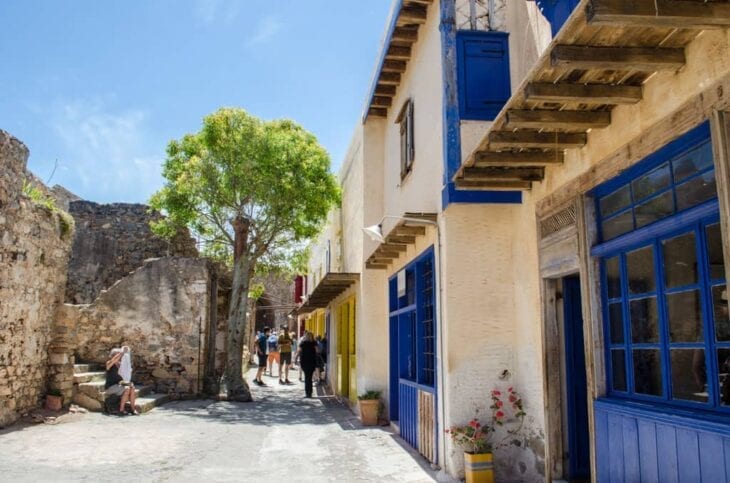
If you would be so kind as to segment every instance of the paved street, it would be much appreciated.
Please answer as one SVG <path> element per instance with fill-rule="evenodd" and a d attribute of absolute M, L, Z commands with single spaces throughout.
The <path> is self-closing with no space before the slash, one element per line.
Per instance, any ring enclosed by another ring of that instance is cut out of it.
<path fill-rule="evenodd" d="M 257 401 L 250 404 L 206 401 L 184 401 L 171 403 L 138 417 L 111 417 L 93 413 L 73 415 L 63 423 L 19 426 L 0 431 L 0 481 L 124 480 L 129 481 L 391 481 L 409 482 L 434 481 L 435 474 L 420 457 L 405 447 L 401 440 L 386 428 L 363 428 L 349 410 L 328 397 L 303 398 L 303 386 L 293 373 L 294 386 L 279 386 L 275 378 L 264 378 L 270 385 L 264 388 L 252 387 Z"/>

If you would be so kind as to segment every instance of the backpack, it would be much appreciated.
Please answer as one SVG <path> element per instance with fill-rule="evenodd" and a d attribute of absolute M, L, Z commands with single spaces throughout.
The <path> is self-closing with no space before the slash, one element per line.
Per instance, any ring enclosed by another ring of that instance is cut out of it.
<path fill-rule="evenodd" d="M 268 348 L 269 352 L 277 352 L 278 350 L 278 337 L 273 335 L 270 335 L 268 339 Z"/>

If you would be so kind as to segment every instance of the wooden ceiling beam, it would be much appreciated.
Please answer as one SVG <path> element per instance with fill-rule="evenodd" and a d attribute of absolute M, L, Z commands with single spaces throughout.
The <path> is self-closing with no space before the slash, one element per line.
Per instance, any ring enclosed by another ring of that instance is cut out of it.
<path fill-rule="evenodd" d="M 523 191 L 530 190 L 532 186 L 532 183 L 528 181 L 481 181 L 457 179 L 456 182 L 457 188 L 463 189 L 476 190 L 501 191 Z"/>
<path fill-rule="evenodd" d="M 421 24 L 425 23 L 427 16 L 427 9 L 422 6 L 410 5 L 412 6 L 405 6 L 401 8 L 398 19 L 398 25 L 417 24 Z"/>
<path fill-rule="evenodd" d="M 408 60 L 411 56 L 411 47 L 408 46 L 390 45 L 387 50 L 386 55 L 386 59 L 403 59 Z"/>
<path fill-rule="evenodd" d="M 382 248 L 391 251 L 403 252 L 407 251 L 407 244 L 400 244 L 390 243 L 386 242 L 386 243 L 380 245 L 381 247 Z"/>
<path fill-rule="evenodd" d="M 368 111 L 368 115 L 370 116 L 377 117 L 383 117 L 383 118 L 387 117 L 388 112 L 387 108 L 374 107 L 370 107 Z"/>
<path fill-rule="evenodd" d="M 642 98 L 642 87 L 625 85 L 575 84 L 529 83 L 524 91 L 527 101 L 556 102 L 572 102 L 615 105 L 620 104 L 633 104 L 639 102 Z"/>
<path fill-rule="evenodd" d="M 375 90 L 375 95 L 394 96 L 396 92 L 396 87 L 392 85 L 387 85 L 377 84 Z"/>
<path fill-rule="evenodd" d="M 544 168 L 540 167 L 510 168 L 500 168 L 489 167 L 485 168 L 465 168 L 462 176 L 464 180 L 472 180 L 501 181 L 505 180 L 512 181 L 542 181 L 544 178 Z"/>
<path fill-rule="evenodd" d="M 573 111 L 537 110 L 508 110 L 506 114 L 505 127 L 509 129 L 516 128 L 541 129 L 547 128 L 556 129 L 583 129 L 600 128 L 609 127 L 611 120 L 611 114 L 607 111 Z"/>
<path fill-rule="evenodd" d="M 369 269 L 381 270 L 385 270 L 387 269 L 389 265 L 385 264 L 381 264 L 368 261 L 367 263 L 366 261 L 366 268 Z"/>
<path fill-rule="evenodd" d="M 418 29 L 401 27 L 396 27 L 394 30 L 391 38 L 393 41 L 416 42 L 418 38 Z"/>
<path fill-rule="evenodd" d="M 387 242 L 406 244 L 410 245 L 415 244 L 416 238 L 415 236 L 410 236 L 402 235 L 404 236 L 394 235 L 389 235 L 386 239 Z"/>
<path fill-rule="evenodd" d="M 395 227 L 391 233 L 392 234 L 397 236 L 404 235 L 408 235 L 421 236 L 425 235 L 425 227 L 421 226 L 408 226 L 400 225 Z"/>
<path fill-rule="evenodd" d="M 573 69 L 597 69 L 623 71 L 632 71 L 653 72 L 663 70 L 676 71 L 685 64 L 685 54 L 683 49 L 671 48 L 622 47 L 585 46 L 575 45 L 556 45 L 551 52 L 551 66 Z"/>
<path fill-rule="evenodd" d="M 531 131 L 521 131 L 517 132 L 505 131 L 496 131 L 489 133 L 489 146 L 495 149 L 518 148 L 533 148 L 562 149 L 582 147 L 587 143 L 587 135 L 582 133 L 543 132 Z"/>
<path fill-rule="evenodd" d="M 724 2 L 709 2 L 678 0 L 658 0 L 652 1 L 620 0 L 591 0 L 588 4 L 586 11 L 588 24 L 595 25 L 650 27 L 685 29 L 691 28 L 698 29 L 708 29 L 730 27 L 730 3 Z"/>
<path fill-rule="evenodd" d="M 397 72 L 388 72 L 384 71 L 380 73 L 379 82 L 380 84 L 399 85 L 401 78 L 401 74 Z"/>
<path fill-rule="evenodd" d="M 390 107 L 392 104 L 392 98 L 387 96 L 374 96 L 372 100 L 371 106 L 376 107 Z"/>
<path fill-rule="evenodd" d="M 484 151 L 477 152 L 475 156 L 475 167 L 497 167 L 501 166 L 508 167 L 533 166 L 540 166 L 556 164 L 561 164 L 564 160 L 564 153 L 561 151 L 549 150 L 551 151 L 504 151 L 500 152 Z"/>
<path fill-rule="evenodd" d="M 407 62 L 402 60 L 385 59 L 383 63 L 382 70 L 385 72 L 397 72 L 401 73 L 405 72 L 407 66 Z"/>

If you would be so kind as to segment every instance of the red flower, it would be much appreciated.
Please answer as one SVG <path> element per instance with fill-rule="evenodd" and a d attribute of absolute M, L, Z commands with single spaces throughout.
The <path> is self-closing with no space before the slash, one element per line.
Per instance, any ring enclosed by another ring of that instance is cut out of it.
<path fill-rule="evenodd" d="M 498 408 L 504 407 L 503 406 L 503 402 L 501 400 L 497 400 L 499 401 L 495 401 L 497 402 L 495 403 Z"/>
<path fill-rule="evenodd" d="M 497 418 L 501 418 L 505 415 L 503 411 L 500 410 L 496 412 L 495 415 Z"/>
<path fill-rule="evenodd" d="M 508 392 L 511 392 L 509 393 L 513 392 L 513 387 L 509 387 L 508 390 Z"/>
<path fill-rule="evenodd" d="M 512 403 L 515 403 L 513 402 L 517 401 L 517 397 L 513 394 L 512 393 L 509 397 L 509 401 Z"/>
<path fill-rule="evenodd" d="M 497 390 L 493 390 L 492 392 L 492 396 L 501 396 L 501 392 Z"/>

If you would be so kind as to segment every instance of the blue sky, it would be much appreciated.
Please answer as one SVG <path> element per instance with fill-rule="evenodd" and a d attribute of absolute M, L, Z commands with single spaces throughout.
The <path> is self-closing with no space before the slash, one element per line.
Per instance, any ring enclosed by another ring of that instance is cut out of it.
<path fill-rule="evenodd" d="M 199 129 L 202 118 L 222 106 L 237 106 L 265 119 L 289 117 L 313 131 L 332 155 L 333 169 L 338 168 L 364 104 L 391 0 L 72 0 L 4 0 L 0 1 L 0 127 L 22 140 L 31 149 L 29 168 L 46 181 L 57 163 L 58 167 L 49 184 L 61 184 L 83 198 L 101 202 L 144 202 L 162 183 L 160 168 L 168 141 Z"/>

